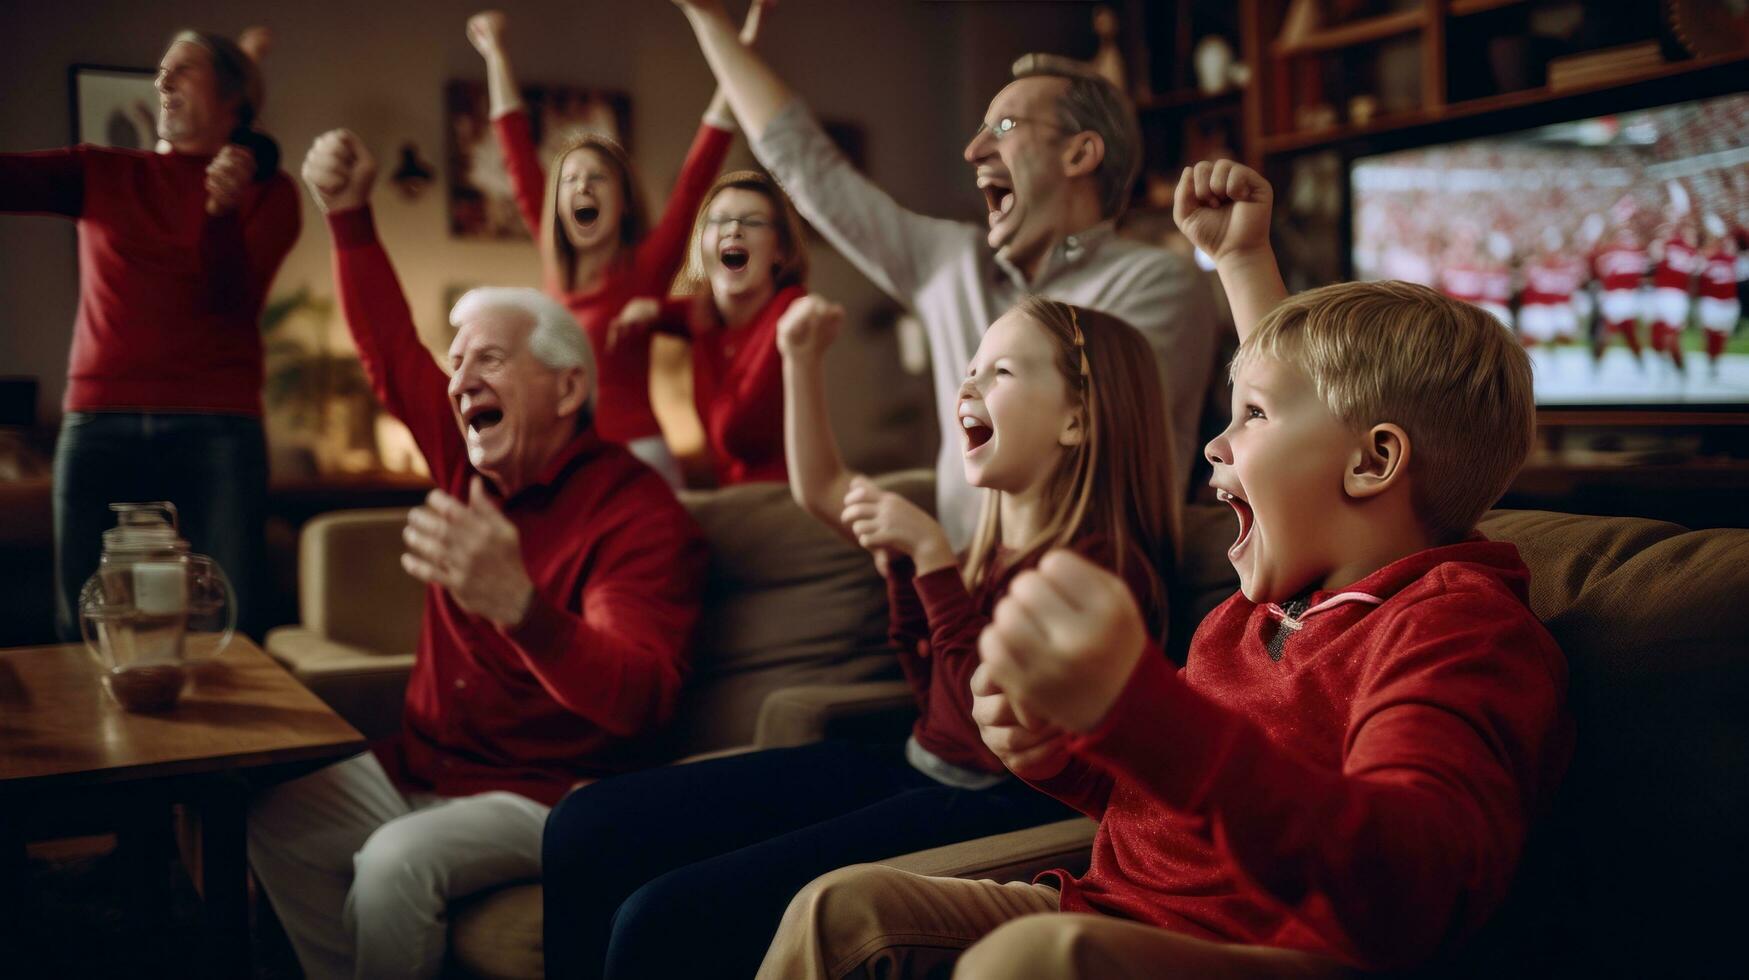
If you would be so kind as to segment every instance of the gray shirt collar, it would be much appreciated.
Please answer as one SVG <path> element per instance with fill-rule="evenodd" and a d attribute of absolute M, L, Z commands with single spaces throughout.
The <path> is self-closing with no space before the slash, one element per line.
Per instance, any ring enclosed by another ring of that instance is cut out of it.
<path fill-rule="evenodd" d="M 996 265 L 1013 284 L 1024 291 L 1035 291 L 1059 272 L 1082 262 L 1115 234 L 1115 221 L 1108 219 L 1074 234 L 1067 235 L 1054 246 L 1041 266 L 1037 280 L 1029 283 L 1021 269 L 1008 259 L 1006 246 L 998 251 L 994 257 Z"/>

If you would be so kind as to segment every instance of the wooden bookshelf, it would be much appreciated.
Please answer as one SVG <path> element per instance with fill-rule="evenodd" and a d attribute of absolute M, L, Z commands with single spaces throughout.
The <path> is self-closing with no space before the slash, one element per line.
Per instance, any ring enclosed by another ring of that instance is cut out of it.
<path fill-rule="evenodd" d="M 1278 58 L 1333 51 L 1386 39 L 1420 30 L 1426 24 L 1426 14 L 1421 8 L 1403 11 L 1355 21 L 1313 31 L 1305 37 L 1294 42 L 1274 42 L 1271 52 Z"/>
<path fill-rule="evenodd" d="M 1449 7 L 1449 14 L 1454 17 L 1463 17 L 1526 4 L 1530 0 L 1451 0 Z"/>
<path fill-rule="evenodd" d="M 1669 62 L 1651 71 L 1555 90 L 1545 86 L 1381 116 L 1365 125 L 1348 124 L 1320 130 L 1262 136 L 1256 143 L 1258 155 L 1264 157 L 1338 145 L 1362 137 L 1451 120 L 1457 120 L 1615 90 L 1716 68 L 1741 67 L 1749 71 L 1749 52 Z"/>

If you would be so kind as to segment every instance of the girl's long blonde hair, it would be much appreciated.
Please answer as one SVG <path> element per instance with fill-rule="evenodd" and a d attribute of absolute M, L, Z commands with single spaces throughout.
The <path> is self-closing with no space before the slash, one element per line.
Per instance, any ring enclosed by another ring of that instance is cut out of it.
<path fill-rule="evenodd" d="M 575 289 L 577 254 L 556 214 L 562 165 L 570 154 L 583 150 L 594 151 L 616 173 L 624 202 L 619 231 L 621 250 L 634 247 L 642 240 L 650 227 L 640 184 L 626 150 L 617 140 L 601 133 L 586 133 L 567 141 L 554 155 L 548 170 L 538 246 L 545 275 L 554 288 L 567 292 Z"/>
<path fill-rule="evenodd" d="M 1044 330 L 1056 350 L 1054 360 L 1083 415 L 1085 432 L 1079 444 L 1063 448 L 1061 462 L 1047 478 L 1046 497 L 1053 505 L 1049 519 L 1033 540 L 1020 547 L 1008 567 L 1033 563 L 1046 552 L 1097 535 L 1111 547 L 1113 572 L 1131 581 L 1124 564 L 1138 554 L 1145 557 L 1149 595 L 1137 596 L 1147 611 L 1151 633 L 1163 631 L 1169 579 L 1177 563 L 1181 518 L 1163 385 L 1157 359 L 1146 339 L 1130 325 L 1110 315 L 1033 296 L 1023 300 L 1015 309 Z M 999 490 L 986 492 L 983 508 L 964 566 L 969 588 L 987 581 L 994 570 L 1000 531 Z"/>

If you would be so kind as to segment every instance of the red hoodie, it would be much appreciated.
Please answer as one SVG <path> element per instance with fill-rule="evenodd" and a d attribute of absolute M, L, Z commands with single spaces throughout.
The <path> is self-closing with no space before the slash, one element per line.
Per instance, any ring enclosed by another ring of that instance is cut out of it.
<path fill-rule="evenodd" d="M 1185 668 L 1174 673 L 1157 648 L 1146 651 L 1122 697 L 1096 731 L 1074 740 L 1075 761 L 1040 787 L 1100 821 L 1090 871 L 1078 880 L 1063 873 L 1062 910 L 1100 912 L 1215 940 L 1267 945 L 1324 954 L 1367 969 L 1422 963 L 1475 930 L 1504 897 L 1533 817 L 1548 803 L 1572 750 L 1564 657 L 1526 604 L 1527 572 L 1512 544 L 1475 540 L 1409 555 L 1339 592 L 1315 591 L 1297 618 L 1235 594 L 1198 628 Z"/>

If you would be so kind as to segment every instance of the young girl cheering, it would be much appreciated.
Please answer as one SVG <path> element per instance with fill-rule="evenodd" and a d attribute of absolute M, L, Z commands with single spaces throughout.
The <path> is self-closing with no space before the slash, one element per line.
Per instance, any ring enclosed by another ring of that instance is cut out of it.
<path fill-rule="evenodd" d="M 1173 567 L 1177 518 L 1163 394 L 1150 347 L 1138 332 L 1112 317 L 1050 301 L 1027 300 L 989 326 L 959 393 L 966 476 L 987 493 L 982 524 L 962 568 L 939 525 L 922 510 L 846 470 L 829 429 L 821 359 L 843 320 L 843 309 L 810 295 L 793 303 L 778 323 L 785 387 L 785 439 L 792 492 L 805 509 L 870 550 L 889 580 L 892 637 L 921 712 L 910 739 L 902 747 L 831 741 L 632 773 L 579 788 L 552 811 L 544 839 L 545 947 L 548 976 L 752 976 L 791 896 L 812 878 L 830 869 L 1061 819 L 1070 812 L 1010 775 L 982 742 L 970 711 L 977 638 L 1011 579 L 1052 547 L 1071 547 L 1126 578 L 1156 635 L 1165 621 L 1163 570 Z"/>
<path fill-rule="evenodd" d="M 659 224 L 651 229 L 630 158 L 619 142 L 601 134 L 580 135 L 561 144 L 544 176 L 526 108 L 522 104 L 504 45 L 506 16 L 491 10 L 468 19 L 468 39 L 486 60 L 490 113 L 519 211 L 538 244 L 542 262 L 544 288 L 568 307 L 591 339 L 598 371 L 594 426 L 605 439 L 620 442 L 678 486 L 680 473 L 666 446 L 649 400 L 650 351 L 647 340 L 608 348 L 607 335 L 612 321 L 631 298 L 664 294 L 684 260 L 688 223 L 725 159 L 736 127 L 721 94 L 712 97 Z M 766 0 L 758 0 L 751 7 L 741 40 L 752 44 Z"/>
<path fill-rule="evenodd" d="M 720 177 L 707 194 L 693 231 L 689 267 L 680 278 L 701 288 L 696 294 L 660 301 L 646 296 L 629 302 L 609 333 L 608 349 L 648 342 L 640 335 L 651 329 L 691 340 L 694 402 L 704 429 L 711 474 L 717 486 L 756 481 L 786 482 L 782 421 L 782 362 L 776 343 L 777 322 L 794 301 L 804 295 L 808 261 L 798 216 L 781 190 L 769 177 L 754 171 L 736 171 Z"/>

